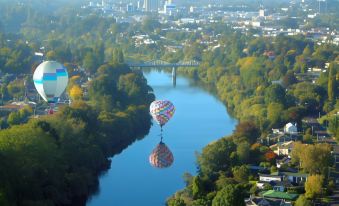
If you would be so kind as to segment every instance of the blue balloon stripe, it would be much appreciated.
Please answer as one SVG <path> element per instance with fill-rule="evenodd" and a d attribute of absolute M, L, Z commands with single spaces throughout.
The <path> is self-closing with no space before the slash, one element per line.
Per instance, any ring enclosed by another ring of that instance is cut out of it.
<path fill-rule="evenodd" d="M 57 76 L 59 77 L 60 76 L 68 76 L 66 72 L 57 72 Z"/>
<path fill-rule="evenodd" d="M 57 76 L 45 76 L 44 74 L 43 79 L 43 81 L 56 81 L 57 80 Z"/>
<path fill-rule="evenodd" d="M 43 84 L 43 80 L 34 80 L 34 83 L 37 84 Z"/>
<path fill-rule="evenodd" d="M 67 71 L 63 68 L 59 69 L 56 69 L 56 72 L 58 73 L 60 73 L 58 72 L 63 73 Z"/>

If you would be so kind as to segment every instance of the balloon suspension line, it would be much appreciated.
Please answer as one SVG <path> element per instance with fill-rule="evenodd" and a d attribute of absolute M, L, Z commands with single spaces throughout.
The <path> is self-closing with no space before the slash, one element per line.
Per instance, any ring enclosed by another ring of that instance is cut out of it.
<path fill-rule="evenodd" d="M 160 143 L 162 143 L 163 139 L 163 129 L 161 125 L 161 131 L 160 135 L 161 139 Z"/>

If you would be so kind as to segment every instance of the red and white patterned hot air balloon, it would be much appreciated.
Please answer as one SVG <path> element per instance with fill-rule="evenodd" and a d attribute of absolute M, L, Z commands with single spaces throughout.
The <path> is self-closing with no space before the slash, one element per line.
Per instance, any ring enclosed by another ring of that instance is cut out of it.
<path fill-rule="evenodd" d="M 165 168 L 169 167 L 173 164 L 174 160 L 173 154 L 172 153 L 166 145 L 162 142 L 160 142 L 152 152 L 149 157 L 149 161 L 152 166 L 154 167 L 161 168 Z"/>
<path fill-rule="evenodd" d="M 172 117 L 174 115 L 175 109 L 174 105 L 169 101 L 167 100 L 155 100 L 157 101 L 153 101 L 150 106 L 150 112 L 153 118 L 161 127 L 167 123 Z"/>

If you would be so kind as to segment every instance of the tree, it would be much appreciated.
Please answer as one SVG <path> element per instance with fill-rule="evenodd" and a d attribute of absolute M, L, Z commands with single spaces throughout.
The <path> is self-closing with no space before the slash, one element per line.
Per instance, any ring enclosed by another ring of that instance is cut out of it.
<path fill-rule="evenodd" d="M 259 139 L 260 135 L 260 131 L 256 125 L 255 124 L 255 123 L 248 121 L 243 121 L 245 122 L 241 122 L 236 126 L 235 135 L 239 140 L 236 141 L 246 141 L 250 143 L 251 144 L 255 143 L 258 137 Z"/>
<path fill-rule="evenodd" d="M 274 161 L 277 156 L 272 150 L 270 150 L 265 153 L 265 158 L 267 161 L 272 163 L 273 159 Z"/>
<path fill-rule="evenodd" d="M 335 116 L 329 119 L 329 123 L 328 128 L 331 133 L 337 137 L 338 137 L 339 133 L 339 117 L 338 119 L 337 115 L 333 115 Z"/>
<path fill-rule="evenodd" d="M 217 190 L 220 190 L 226 186 L 232 184 L 237 184 L 237 182 L 234 178 L 228 177 L 223 173 L 221 174 L 220 174 L 217 181 L 215 182 Z"/>
<path fill-rule="evenodd" d="M 330 145 L 326 144 L 307 145 L 299 142 L 295 143 L 294 142 L 294 147 L 292 151 L 292 162 L 296 164 L 298 164 L 303 168 L 305 172 L 309 172 L 311 174 L 317 174 L 324 173 L 326 170 L 331 164 L 332 157 L 331 156 L 331 149 Z"/>
<path fill-rule="evenodd" d="M 197 199 L 198 200 L 195 200 L 192 202 L 192 206 L 210 206 L 211 205 L 211 201 L 210 200 L 202 199 Z"/>
<path fill-rule="evenodd" d="M 283 78 L 283 81 L 282 79 L 284 87 L 289 87 L 289 86 L 298 82 L 297 78 L 295 76 L 293 71 L 289 70 Z"/>
<path fill-rule="evenodd" d="M 280 103 L 278 103 L 272 102 L 274 103 L 270 103 L 267 108 L 267 117 L 270 122 L 270 127 L 273 127 L 281 125 L 282 121 L 282 115 L 281 115 L 284 110 L 284 105 Z"/>
<path fill-rule="evenodd" d="M 274 102 L 279 103 L 284 105 L 286 101 L 285 99 L 286 93 L 285 95 L 285 90 L 281 85 L 277 84 L 274 84 L 265 89 L 265 101 L 267 104 L 270 103 Z"/>
<path fill-rule="evenodd" d="M 83 92 L 80 86 L 76 84 L 75 85 L 74 84 L 70 90 L 70 96 L 72 100 L 78 100 L 82 99 L 83 93 Z"/>
<path fill-rule="evenodd" d="M 142 28 L 145 32 L 149 33 L 154 31 L 155 29 L 160 27 L 161 25 L 158 20 L 155 20 L 157 19 L 150 17 L 152 16 L 149 16 L 145 18 L 144 19 L 142 23 Z"/>
<path fill-rule="evenodd" d="M 296 200 L 295 205 L 296 206 L 313 206 L 312 202 L 305 197 L 305 195 L 300 195 L 298 199 Z"/>
<path fill-rule="evenodd" d="M 122 50 L 119 48 L 115 48 L 113 51 L 113 55 L 111 61 L 109 62 L 113 65 L 119 64 L 123 64 L 124 62 L 124 56 Z"/>
<path fill-rule="evenodd" d="M 241 165 L 243 166 L 237 166 L 232 168 L 232 172 L 235 180 L 241 183 L 241 182 L 245 183 L 248 182 L 249 174 L 249 168 L 245 165 Z"/>
<path fill-rule="evenodd" d="M 324 182 L 324 176 L 322 175 L 312 175 L 308 177 L 306 182 L 305 185 L 305 191 L 306 191 L 305 195 L 307 198 L 314 199 L 314 198 L 319 196 L 322 195 L 323 191 L 322 189 Z"/>
<path fill-rule="evenodd" d="M 329 101 L 334 101 L 337 95 L 337 90 L 336 92 L 337 87 L 336 76 L 336 71 L 335 64 L 337 63 L 331 63 L 329 67 L 328 84 L 328 97 Z"/>
<path fill-rule="evenodd" d="M 19 112 L 11 112 L 8 117 L 7 121 L 9 125 L 16 125 L 21 123 L 21 118 Z"/>
<path fill-rule="evenodd" d="M 204 194 L 204 188 L 203 183 L 200 177 L 198 176 L 196 176 L 193 178 L 192 189 L 193 198 L 196 199 L 200 197 Z"/>
<path fill-rule="evenodd" d="M 168 200 L 167 203 L 168 206 L 186 206 L 185 201 L 180 198 L 172 198 Z"/>
<path fill-rule="evenodd" d="M 237 152 L 236 150 L 238 158 L 238 159 L 240 163 L 246 163 L 248 161 L 250 153 L 250 144 L 247 142 L 246 141 L 238 143 L 237 148 Z"/>
<path fill-rule="evenodd" d="M 193 175 L 187 172 L 186 171 L 183 175 L 183 178 L 186 185 L 187 186 L 191 185 L 193 182 L 193 178 L 195 177 L 191 176 Z"/>
<path fill-rule="evenodd" d="M 223 190 L 218 191 L 212 202 L 212 206 L 245 206 L 244 197 L 245 197 L 244 192 L 239 186 L 240 185 L 227 185 L 227 186 L 222 189 Z"/>
<path fill-rule="evenodd" d="M 308 44 L 304 49 L 302 54 L 307 57 L 310 57 L 312 53 L 312 51 L 310 45 Z"/>
<path fill-rule="evenodd" d="M 204 148 L 203 148 L 202 152 L 198 157 L 198 163 L 200 170 L 201 173 L 209 176 L 217 173 L 220 171 L 230 171 L 235 161 L 236 160 L 232 159 L 231 155 L 236 149 L 236 145 L 231 141 L 225 138 L 221 139 L 208 145 Z"/>
<path fill-rule="evenodd" d="M 83 64 L 82 64 L 84 68 L 88 71 L 92 73 L 95 73 L 96 70 L 98 65 L 95 55 L 94 56 L 93 52 L 87 52 L 84 58 L 83 59 Z"/>

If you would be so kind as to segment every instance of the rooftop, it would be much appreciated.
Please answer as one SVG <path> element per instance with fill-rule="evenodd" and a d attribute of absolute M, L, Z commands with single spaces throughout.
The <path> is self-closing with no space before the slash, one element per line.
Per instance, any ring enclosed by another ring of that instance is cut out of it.
<path fill-rule="evenodd" d="M 297 199 L 299 195 L 297 194 L 288 193 L 276 191 L 274 190 L 269 190 L 263 193 L 262 194 L 263 197 L 270 198 L 280 199 L 291 200 L 295 200 Z"/>

